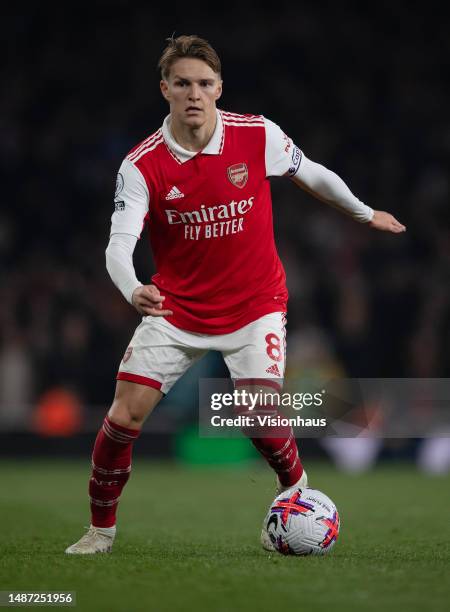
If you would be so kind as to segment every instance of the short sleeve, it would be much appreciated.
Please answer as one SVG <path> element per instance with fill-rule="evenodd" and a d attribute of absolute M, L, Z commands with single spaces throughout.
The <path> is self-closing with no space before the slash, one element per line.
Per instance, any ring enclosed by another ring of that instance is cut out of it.
<path fill-rule="evenodd" d="M 293 176 L 299 169 L 302 157 L 302 152 L 282 130 L 279 126 L 266 118 L 264 119 L 266 134 L 265 162 L 266 166 L 266 176 L 282 176 L 284 175 Z"/>
<path fill-rule="evenodd" d="M 131 234 L 139 239 L 142 231 L 145 218 L 149 209 L 149 192 L 144 178 L 140 171 L 129 160 L 125 159 L 122 163 L 118 172 L 116 182 L 116 188 L 114 200 L 115 210 L 111 219 L 111 235 L 119 233 Z"/>

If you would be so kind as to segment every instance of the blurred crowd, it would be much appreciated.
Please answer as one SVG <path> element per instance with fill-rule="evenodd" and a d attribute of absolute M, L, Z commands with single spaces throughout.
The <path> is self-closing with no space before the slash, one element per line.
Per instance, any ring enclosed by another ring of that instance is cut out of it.
<path fill-rule="evenodd" d="M 224 83 L 223 108 L 237 112 L 262 113 L 278 123 L 308 156 L 338 173 L 360 199 L 375 208 L 391 212 L 408 227 L 406 234 L 397 236 L 373 232 L 306 195 L 285 179 L 272 180 L 277 246 L 286 269 L 290 294 L 288 321 L 289 369 L 296 374 L 313 362 L 349 377 L 450 377 L 449 182 L 450 121 L 448 111 L 450 39 L 442 21 L 402 2 L 394 3 L 388 16 L 365 8 L 303 7 L 299 16 L 281 8 L 276 15 L 242 6 L 222 15 L 175 17 L 163 6 L 157 16 L 144 4 L 93 2 L 87 16 L 82 8 L 53 5 L 46 9 L 40 5 L 4 17 L 2 30 L 9 46 L 0 97 L 0 158 L 3 200 L 0 228 L 0 422 L 21 421 L 28 408 L 50 389 L 60 387 L 71 390 L 85 406 L 110 404 L 116 369 L 139 318 L 108 278 L 104 262 L 117 168 L 130 148 L 158 128 L 167 111 L 159 92 L 156 64 L 167 35 L 193 32 L 209 39 L 222 58 Z M 145 235 L 138 245 L 135 261 L 140 281 L 147 282 L 153 270 Z"/>

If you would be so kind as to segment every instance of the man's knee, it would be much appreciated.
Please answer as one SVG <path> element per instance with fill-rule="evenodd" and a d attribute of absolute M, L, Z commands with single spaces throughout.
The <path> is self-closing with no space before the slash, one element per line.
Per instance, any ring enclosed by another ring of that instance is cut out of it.
<path fill-rule="evenodd" d="M 150 414 L 162 397 L 162 393 L 155 389 L 134 383 L 123 381 L 118 381 L 115 396 L 111 407 L 108 413 L 108 417 L 116 424 L 132 429 L 140 429 L 148 415 Z"/>

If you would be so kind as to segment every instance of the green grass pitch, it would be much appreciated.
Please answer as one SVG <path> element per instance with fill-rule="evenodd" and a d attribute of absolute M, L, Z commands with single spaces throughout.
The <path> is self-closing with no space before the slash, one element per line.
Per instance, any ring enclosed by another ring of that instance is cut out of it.
<path fill-rule="evenodd" d="M 273 497 L 274 479 L 268 468 L 258 462 L 245 468 L 189 468 L 175 465 L 136 461 L 119 510 L 119 530 L 113 554 L 85 558 L 64 556 L 64 548 L 80 537 L 88 520 L 85 492 L 89 463 L 56 460 L 52 462 L 4 462 L 0 468 L 1 490 L 0 590 L 69 590 L 78 592 L 76 610 L 101 612 L 170 611 L 276 612 L 287 609 L 344 611 L 359 610 L 387 611 L 448 610 L 449 594 L 450 478 L 426 478 L 410 466 L 387 465 L 362 476 L 342 475 L 325 463 L 306 462 L 311 486 L 323 490 L 334 500 L 341 514 L 341 535 L 332 553 L 327 557 L 293 558 L 264 552 L 259 545 L 260 526 L 267 507 Z"/>

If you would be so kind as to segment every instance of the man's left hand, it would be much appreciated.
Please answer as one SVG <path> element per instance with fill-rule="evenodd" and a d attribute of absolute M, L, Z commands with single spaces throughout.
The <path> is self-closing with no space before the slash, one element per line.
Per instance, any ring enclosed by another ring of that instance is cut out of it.
<path fill-rule="evenodd" d="M 373 228 L 381 231 L 385 231 L 395 233 L 401 233 L 406 231 L 406 227 L 396 220 L 395 217 L 388 213 L 387 212 L 375 210 L 372 220 L 367 224 Z"/>

